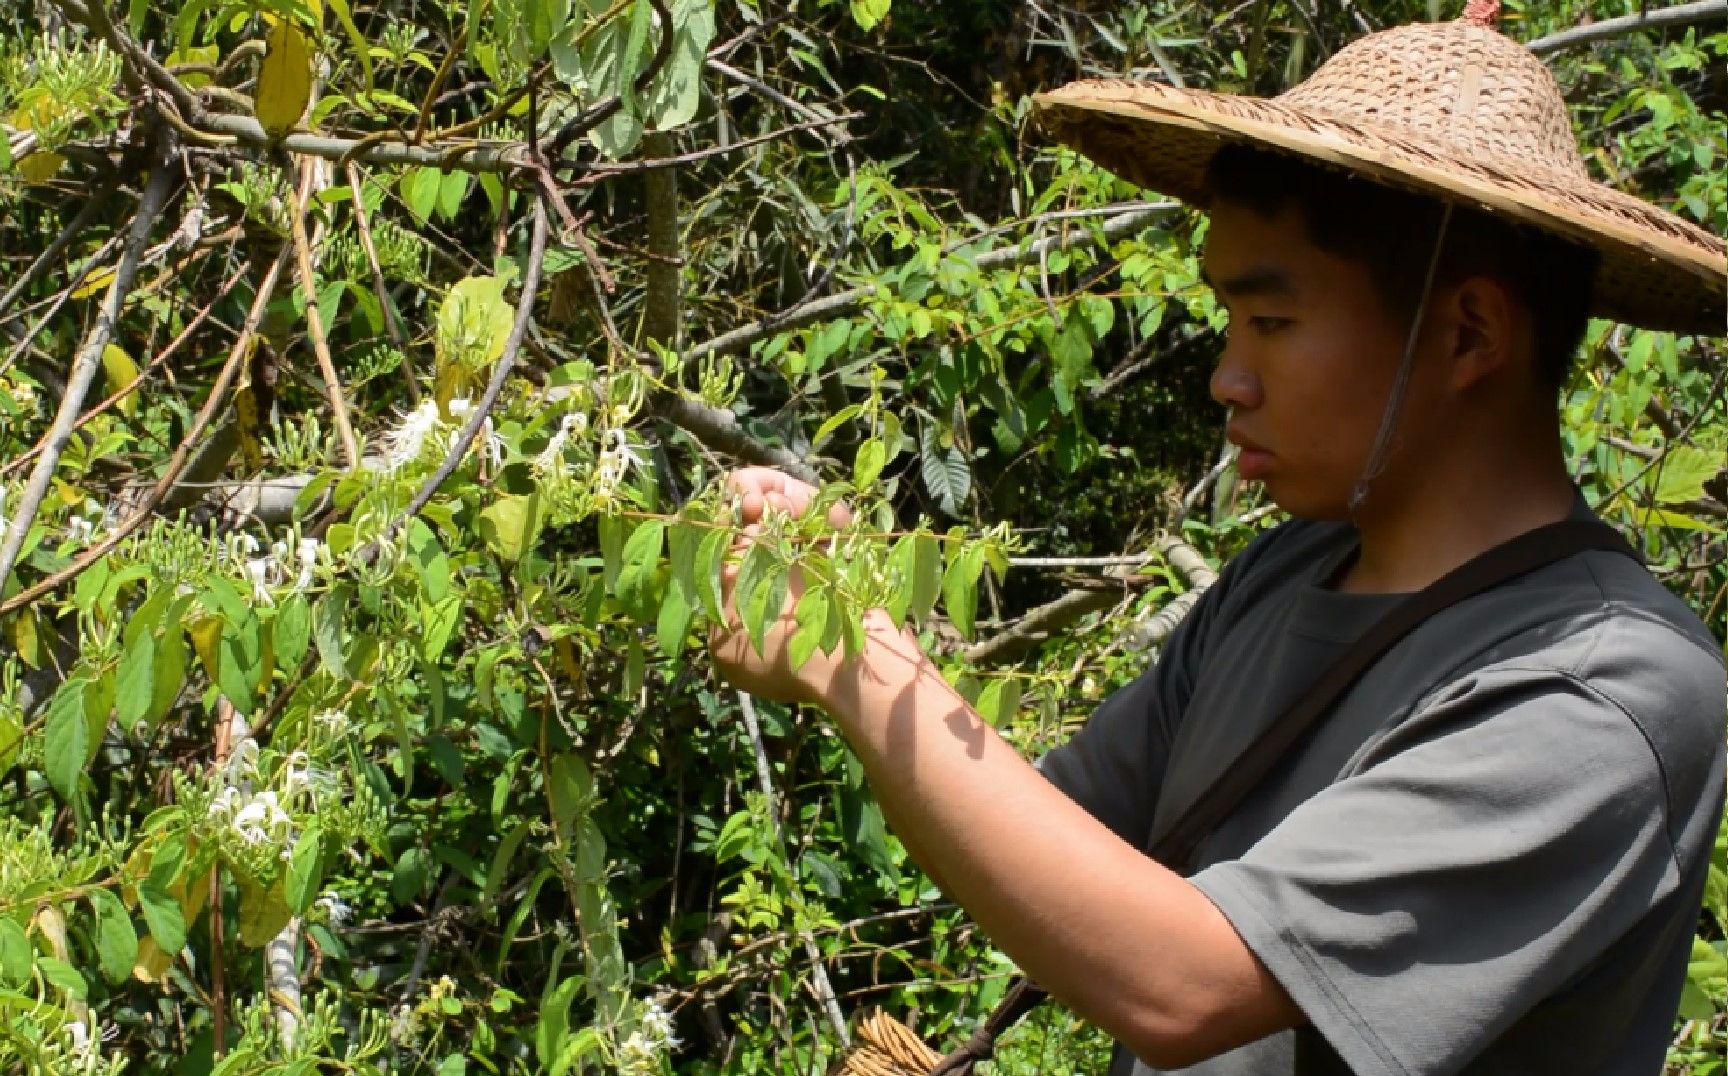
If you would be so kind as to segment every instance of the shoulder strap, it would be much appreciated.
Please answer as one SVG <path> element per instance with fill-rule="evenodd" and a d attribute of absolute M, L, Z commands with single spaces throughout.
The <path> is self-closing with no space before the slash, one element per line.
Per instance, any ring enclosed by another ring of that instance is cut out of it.
<path fill-rule="evenodd" d="M 1602 550 L 1620 553 L 1642 562 L 1638 554 L 1612 527 L 1595 520 L 1566 520 L 1534 529 L 1489 550 L 1398 603 L 1333 662 L 1292 707 L 1284 712 L 1225 769 L 1220 777 L 1149 848 L 1154 858 L 1175 870 L 1190 873 L 1199 843 L 1240 805 L 1304 734 L 1310 730 L 1378 659 L 1426 620 L 1467 599 L 1547 565 L 1585 551 Z"/>
<path fill-rule="evenodd" d="M 1586 551 L 1614 551 L 1642 563 L 1642 557 L 1616 530 L 1598 520 L 1567 520 L 1537 528 L 1490 549 L 1394 606 L 1329 667 L 1290 709 L 1284 712 L 1259 738 L 1249 744 L 1218 780 L 1203 793 L 1149 849 L 1154 859 L 1189 874 L 1199 843 L 1236 809 L 1306 732 L 1310 730 L 1379 658 L 1426 620 L 1460 602 L 1547 565 Z M 1047 993 L 1026 978 L 1020 978 L 967 1044 L 946 1057 L 933 1072 L 945 1076 L 966 1076 L 975 1062 L 991 1056 L 996 1037 L 1043 1000 Z"/>

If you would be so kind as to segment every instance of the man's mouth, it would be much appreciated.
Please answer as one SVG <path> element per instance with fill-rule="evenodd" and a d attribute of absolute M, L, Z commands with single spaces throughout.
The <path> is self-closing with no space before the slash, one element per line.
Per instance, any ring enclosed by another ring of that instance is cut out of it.
<path fill-rule="evenodd" d="M 1237 472 L 1244 480 L 1256 480 L 1264 478 L 1270 470 L 1273 460 L 1273 454 L 1267 449 L 1234 428 L 1227 428 L 1226 435 L 1227 440 L 1238 447 Z"/>

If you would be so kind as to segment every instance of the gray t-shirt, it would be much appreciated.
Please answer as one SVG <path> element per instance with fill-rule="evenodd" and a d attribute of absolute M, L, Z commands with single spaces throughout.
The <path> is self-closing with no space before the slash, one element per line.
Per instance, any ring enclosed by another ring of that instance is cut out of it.
<path fill-rule="evenodd" d="M 1579 554 L 1453 607 L 1412 632 L 1366 674 L 1292 759 L 1280 766 L 1200 848 L 1194 883 L 1216 904 L 1311 1022 L 1183 1070 L 1207 1076 L 1282 1076 L 1291 1072 L 1409 1073 L 1658 1074 L 1664 1061 L 1724 794 L 1725 686 L 1721 647 L 1692 613 L 1630 558 L 1608 552 Z M 1040 761 L 1044 775 L 1126 840 L 1143 849 L 1398 596 L 1345 594 L 1323 587 L 1322 573 L 1354 548 L 1354 531 L 1340 524 L 1293 522 L 1261 537 L 1229 565 L 1146 673 L 1106 701 L 1073 740 Z M 1112 1073 L 1153 1073 L 1119 1047 Z"/>

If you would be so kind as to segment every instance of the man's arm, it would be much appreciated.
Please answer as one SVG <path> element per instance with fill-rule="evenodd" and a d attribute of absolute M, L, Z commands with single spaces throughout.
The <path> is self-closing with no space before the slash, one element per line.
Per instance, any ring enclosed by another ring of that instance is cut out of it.
<path fill-rule="evenodd" d="M 871 624 L 870 645 L 855 659 L 839 665 L 821 700 L 851 742 L 898 834 L 919 863 L 936 865 L 945 888 L 1031 977 L 1148 1062 L 1163 1068 L 1179 1068 L 1301 1022 L 1301 1013 L 1206 896 L 1188 882 L 1131 847 L 1044 779 L 955 693 L 915 643 L 879 617 Z"/>

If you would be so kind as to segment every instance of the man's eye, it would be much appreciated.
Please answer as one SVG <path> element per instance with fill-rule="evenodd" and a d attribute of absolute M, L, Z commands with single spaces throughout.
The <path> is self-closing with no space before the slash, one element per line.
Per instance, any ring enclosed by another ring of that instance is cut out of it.
<path fill-rule="evenodd" d="M 1256 331 L 1265 334 L 1272 333 L 1288 327 L 1294 319 L 1272 316 L 1255 316 L 1245 319 L 1250 327 Z"/>

